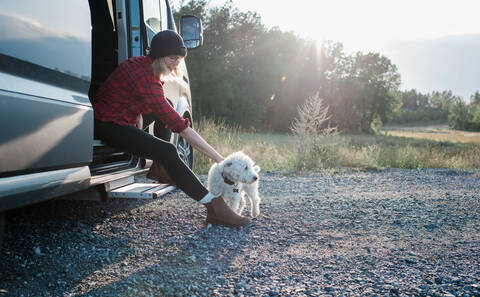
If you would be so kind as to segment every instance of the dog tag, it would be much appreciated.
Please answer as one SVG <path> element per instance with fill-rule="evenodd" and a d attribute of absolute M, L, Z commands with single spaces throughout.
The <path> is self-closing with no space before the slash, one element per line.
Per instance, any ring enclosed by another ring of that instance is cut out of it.
<path fill-rule="evenodd" d="M 238 193 L 239 191 L 239 189 L 233 189 L 234 194 L 235 193 Z"/>

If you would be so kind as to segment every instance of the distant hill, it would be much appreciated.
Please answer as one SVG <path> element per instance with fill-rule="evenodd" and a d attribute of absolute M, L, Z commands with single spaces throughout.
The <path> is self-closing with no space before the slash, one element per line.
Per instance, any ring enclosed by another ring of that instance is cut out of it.
<path fill-rule="evenodd" d="M 451 89 L 454 94 L 462 97 L 468 101 L 470 96 L 477 90 L 480 90 L 480 35 L 464 35 L 460 36 L 452 36 L 433 40 L 407 41 L 396 42 L 387 46 L 383 54 L 390 58 L 393 63 L 397 65 L 402 76 L 403 88 L 408 89 L 416 88 L 419 92 L 426 93 L 435 90 L 441 91 Z"/>

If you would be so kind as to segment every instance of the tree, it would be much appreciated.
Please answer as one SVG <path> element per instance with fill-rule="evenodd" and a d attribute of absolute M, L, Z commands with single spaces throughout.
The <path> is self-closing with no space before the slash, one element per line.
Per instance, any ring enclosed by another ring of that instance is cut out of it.
<path fill-rule="evenodd" d="M 267 30 L 256 13 L 240 11 L 234 7 L 231 1 L 219 7 L 207 8 L 207 1 L 190 1 L 182 6 L 177 14 L 194 14 L 202 17 L 204 26 L 204 46 L 199 49 L 190 51 L 187 60 L 189 69 L 195 117 L 221 118 L 228 122 L 246 127 L 253 126 L 258 128 L 279 131 L 289 131 L 290 125 L 297 113 L 297 107 L 304 103 L 307 98 L 318 92 L 329 108 L 329 124 L 347 132 L 366 132 L 371 131 L 373 121 L 377 127 L 387 120 L 398 105 L 397 94 L 400 78 L 395 66 L 388 58 L 376 53 L 349 55 L 344 54 L 342 43 L 325 42 L 321 44 L 303 39 L 291 32 L 283 32 L 277 28 Z"/>
<path fill-rule="evenodd" d="M 470 100 L 470 104 L 471 106 L 475 106 L 480 105 L 480 92 L 477 90 L 472 96 L 471 94 Z"/>
<path fill-rule="evenodd" d="M 392 120 L 393 123 L 401 124 L 410 123 L 423 123 L 427 122 L 444 123 L 448 122 L 448 117 L 451 105 L 461 99 L 457 96 L 453 95 L 451 91 L 435 91 L 430 94 L 423 94 L 414 89 L 413 89 L 400 92 L 401 104 L 401 108 L 395 111 Z"/>
<path fill-rule="evenodd" d="M 194 112 L 197 118 L 204 116 L 212 118 L 222 118 L 230 122 L 246 126 L 251 125 L 257 125 L 265 112 L 267 92 L 261 89 L 259 76 L 262 75 L 260 66 L 256 62 L 255 57 L 260 46 L 258 41 L 262 39 L 266 31 L 257 14 L 250 12 L 241 12 L 233 6 L 232 2 L 227 2 L 223 6 L 206 9 L 206 1 L 195 2 L 191 0 L 188 5 L 184 5 L 176 15 L 185 14 L 198 14 L 203 16 L 204 32 L 204 46 L 191 52 L 187 58 L 191 80 L 191 87 L 194 100 Z"/>
<path fill-rule="evenodd" d="M 453 95 L 452 91 L 450 90 L 445 90 L 441 92 L 437 91 L 432 92 L 430 101 L 431 101 L 433 106 L 440 109 L 441 110 L 448 113 L 449 110 L 451 105 L 461 100 L 461 98 L 457 96 Z"/>
<path fill-rule="evenodd" d="M 459 130 L 463 130 L 467 129 L 470 118 L 465 102 L 461 100 L 459 100 L 450 106 L 450 112 L 448 118 L 449 127 L 453 129 Z"/>
<path fill-rule="evenodd" d="M 348 56 L 343 53 L 343 46 L 339 44 L 325 43 L 322 49 L 323 55 L 321 59 L 322 63 L 320 88 L 321 96 L 325 98 L 331 107 L 333 125 L 346 132 L 372 132 L 371 126 L 374 120 L 378 125 L 379 121 L 384 123 L 390 118 L 394 110 L 399 106 L 398 89 L 400 82 L 400 76 L 395 65 L 387 58 L 376 53 L 363 54 L 359 52 L 352 56 Z"/>
<path fill-rule="evenodd" d="M 416 89 L 413 89 L 402 92 L 401 93 L 401 98 L 402 106 L 400 106 L 404 109 L 415 110 L 419 108 L 422 108 L 429 107 L 433 104 L 431 104 L 430 96 L 427 94 L 423 94 L 419 92 L 418 93 Z"/>
<path fill-rule="evenodd" d="M 350 131 L 354 124 L 359 119 L 355 119 L 355 111 L 353 105 L 348 103 L 355 94 L 354 87 L 355 84 L 350 74 L 353 62 L 352 57 L 345 55 L 342 43 L 323 42 L 319 48 L 318 53 L 318 66 L 317 71 L 319 72 L 318 85 L 319 94 L 326 102 L 330 107 L 332 125 L 337 126 L 342 131 Z"/>
<path fill-rule="evenodd" d="M 360 126 L 362 132 L 370 132 L 371 124 L 377 115 L 384 124 L 392 113 L 395 108 L 399 103 L 397 93 L 401 82 L 399 73 L 397 72 L 397 68 L 388 58 L 377 53 L 370 53 L 366 54 L 358 53 L 355 56 L 354 68 L 352 72 L 359 85 L 359 89 L 357 101 L 357 112 L 360 113 Z"/>

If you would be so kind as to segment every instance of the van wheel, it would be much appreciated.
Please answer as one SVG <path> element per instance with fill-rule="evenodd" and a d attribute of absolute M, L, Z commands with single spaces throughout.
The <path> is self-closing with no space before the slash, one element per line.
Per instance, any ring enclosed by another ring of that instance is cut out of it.
<path fill-rule="evenodd" d="M 192 169 L 193 167 L 193 149 L 189 143 L 183 138 L 180 136 L 178 136 L 177 147 L 177 149 L 179 156 L 182 160 L 188 167 Z"/>

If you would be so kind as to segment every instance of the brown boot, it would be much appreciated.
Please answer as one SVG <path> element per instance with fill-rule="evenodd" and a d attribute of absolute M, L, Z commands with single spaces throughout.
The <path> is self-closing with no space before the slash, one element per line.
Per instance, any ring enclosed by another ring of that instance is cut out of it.
<path fill-rule="evenodd" d="M 247 224 L 250 220 L 244 217 L 236 214 L 225 202 L 222 196 L 215 198 L 209 203 L 205 205 L 207 209 L 207 215 L 206 222 L 211 224 L 222 225 L 230 227 L 239 227 Z"/>
<path fill-rule="evenodd" d="M 155 161 L 154 161 L 149 171 L 146 176 L 149 179 L 151 179 L 163 184 L 175 185 L 174 184 L 174 183 L 167 173 L 165 169 L 159 162 Z"/>

